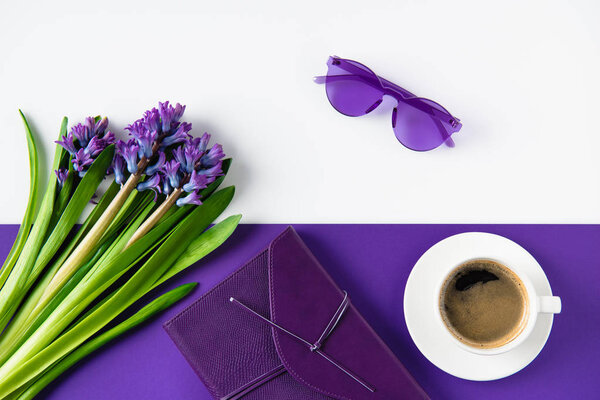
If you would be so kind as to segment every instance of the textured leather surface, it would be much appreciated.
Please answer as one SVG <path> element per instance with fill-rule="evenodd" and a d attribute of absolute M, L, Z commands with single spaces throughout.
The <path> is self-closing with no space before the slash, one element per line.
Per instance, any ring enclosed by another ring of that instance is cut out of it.
<path fill-rule="evenodd" d="M 247 399 L 283 400 L 308 399 L 423 399 L 428 397 L 352 305 L 346 311 L 331 335 L 324 342 L 322 350 L 343 366 L 375 388 L 373 394 L 325 359 L 309 350 L 306 345 L 276 329 L 229 302 L 229 297 L 234 297 L 250 308 L 312 343 L 319 337 L 341 302 L 343 294 L 290 226 L 269 247 L 165 325 L 166 330 L 213 396 L 219 399 L 283 363 L 288 372 L 275 378 L 242 398 Z"/>
<path fill-rule="evenodd" d="M 215 399 L 219 399 L 281 364 L 272 339 L 270 326 L 230 303 L 229 298 L 233 296 L 264 316 L 269 316 L 268 263 L 268 255 L 266 250 L 253 259 L 164 325 L 167 332 Z M 243 397 L 249 400 L 322 400 L 329 399 L 299 383 L 288 374 L 284 373 Z"/>

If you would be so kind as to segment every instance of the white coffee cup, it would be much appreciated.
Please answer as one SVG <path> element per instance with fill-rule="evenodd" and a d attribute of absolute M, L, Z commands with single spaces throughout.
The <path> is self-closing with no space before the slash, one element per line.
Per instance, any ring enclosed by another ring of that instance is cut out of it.
<path fill-rule="evenodd" d="M 444 322 L 441 313 L 438 301 L 434 303 L 438 306 L 435 312 L 441 329 L 445 330 L 452 338 L 452 341 L 461 348 L 472 353 L 482 355 L 492 355 L 504 353 L 515 348 L 525 341 L 534 329 L 539 313 L 547 313 L 556 314 L 561 312 L 561 301 L 560 297 L 554 296 L 539 296 L 535 288 L 530 279 L 518 263 L 510 263 L 505 260 L 489 257 L 482 256 L 451 263 L 442 267 L 446 271 L 440 271 L 439 275 L 441 278 L 437 286 L 438 289 L 435 294 L 439 298 L 444 285 L 448 278 L 458 267 L 475 259 L 485 259 L 493 261 L 505 267 L 511 271 L 520 279 L 523 284 L 527 298 L 526 307 L 527 307 L 521 331 L 516 336 L 506 343 L 498 347 L 488 348 L 480 348 L 474 347 L 462 342 L 452 334 Z"/>

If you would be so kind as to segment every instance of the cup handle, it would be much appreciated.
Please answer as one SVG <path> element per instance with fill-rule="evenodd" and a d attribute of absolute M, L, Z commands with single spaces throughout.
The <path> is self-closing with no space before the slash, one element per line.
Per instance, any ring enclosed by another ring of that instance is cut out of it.
<path fill-rule="evenodd" d="M 557 314 L 561 312 L 562 305 L 560 297 L 556 296 L 539 296 L 539 313 L 546 313 Z"/>

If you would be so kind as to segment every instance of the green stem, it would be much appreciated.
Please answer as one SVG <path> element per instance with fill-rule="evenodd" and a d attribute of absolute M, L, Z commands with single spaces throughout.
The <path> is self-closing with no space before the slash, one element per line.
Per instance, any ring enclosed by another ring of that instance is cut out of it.
<path fill-rule="evenodd" d="M 182 193 L 182 188 L 177 188 L 179 189 L 174 190 L 146 221 L 140 226 L 129 240 L 125 246 L 127 248 L 136 241 L 145 235 L 166 213 L 173 205 Z"/>
<path fill-rule="evenodd" d="M 197 285 L 197 283 L 189 283 L 178 287 L 162 295 L 145 306 L 128 319 L 83 344 L 68 355 L 50 367 L 24 390 L 16 399 L 21 400 L 33 399 L 39 392 L 60 375 L 89 354 L 144 322 L 160 312 L 166 309 L 190 293 Z"/>
<path fill-rule="evenodd" d="M 35 314 L 39 312 L 63 286 L 88 257 L 90 252 L 96 246 L 131 193 L 135 188 L 142 174 L 137 173 L 131 175 L 99 219 L 84 238 L 73 251 L 54 276 L 33 312 Z"/>

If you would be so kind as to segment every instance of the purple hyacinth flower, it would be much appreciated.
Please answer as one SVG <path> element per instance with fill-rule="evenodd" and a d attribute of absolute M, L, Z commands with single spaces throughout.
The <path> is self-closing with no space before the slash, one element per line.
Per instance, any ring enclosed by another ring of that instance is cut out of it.
<path fill-rule="evenodd" d="M 206 188 L 208 184 L 208 177 L 209 176 L 197 173 L 194 169 L 187 184 L 183 185 L 183 191 L 190 192 Z"/>
<path fill-rule="evenodd" d="M 159 112 L 155 107 L 150 110 L 145 111 L 144 117 L 140 120 L 149 131 L 162 132 L 160 120 L 160 116 Z"/>
<path fill-rule="evenodd" d="M 200 196 L 194 191 L 187 195 L 186 197 L 178 199 L 175 204 L 180 207 L 190 204 L 201 205 L 202 203 L 200 199 Z"/>
<path fill-rule="evenodd" d="M 149 165 L 146 169 L 145 173 L 148 175 L 152 175 L 161 170 L 164 165 L 166 160 L 166 156 L 164 152 L 160 151 L 158 153 L 158 160 L 153 165 Z"/>
<path fill-rule="evenodd" d="M 61 141 L 56 141 L 54 142 L 60 145 L 72 155 L 74 155 L 77 151 L 77 150 L 74 143 L 74 139 L 72 131 L 70 131 L 67 135 L 63 136 Z"/>
<path fill-rule="evenodd" d="M 192 146 L 184 145 L 177 148 L 173 153 L 174 158 L 180 163 L 182 170 L 187 173 L 191 173 L 195 168 L 196 162 L 200 159 L 201 155 L 197 148 Z"/>
<path fill-rule="evenodd" d="M 200 152 L 204 153 L 206 150 L 208 146 L 208 144 L 211 138 L 211 135 L 205 132 L 202 136 L 199 141 L 198 148 Z"/>
<path fill-rule="evenodd" d="M 84 147 L 85 146 L 86 146 L 90 139 L 91 135 L 91 133 L 88 127 L 80 123 L 71 128 L 71 132 L 74 137 L 78 140 L 80 146 Z"/>
<path fill-rule="evenodd" d="M 113 144 L 117 141 L 116 140 L 114 133 L 110 131 L 107 131 L 105 135 L 102 138 L 103 142 L 104 140 L 105 146 L 107 146 Z"/>
<path fill-rule="evenodd" d="M 162 132 L 167 134 L 175 124 L 176 125 L 179 120 L 185 111 L 185 107 L 177 103 L 175 107 L 174 107 L 167 101 L 163 103 L 159 102 L 159 106 L 158 111 L 160 115 Z"/>
<path fill-rule="evenodd" d="M 134 139 L 132 139 L 127 142 L 119 141 L 116 146 L 118 154 L 122 156 L 125 161 L 127 165 L 127 168 L 130 173 L 136 173 L 137 171 L 138 152 L 139 148 Z"/>
<path fill-rule="evenodd" d="M 119 184 L 121 185 L 125 183 L 125 179 L 124 172 L 125 162 L 122 156 L 116 154 L 113 160 L 113 168 L 115 176 L 115 181 Z"/>
<path fill-rule="evenodd" d="M 215 144 L 203 157 L 202 155 L 201 162 L 202 166 L 209 167 L 215 166 L 217 162 L 222 159 L 225 155 L 222 148 L 221 144 Z"/>
<path fill-rule="evenodd" d="M 88 118 L 87 116 L 83 124 L 85 126 L 86 126 L 89 136 L 90 139 L 91 137 L 91 136 L 95 134 L 96 128 L 96 122 L 94 117 L 89 116 Z"/>
<path fill-rule="evenodd" d="M 185 105 L 181 105 L 180 103 L 177 103 L 173 111 L 173 120 L 175 121 L 179 121 L 183 115 L 184 112 L 186 107 Z"/>
<path fill-rule="evenodd" d="M 161 120 L 162 126 L 161 124 L 162 132 L 166 133 L 170 130 L 173 117 L 173 107 L 169 105 L 169 100 L 163 103 L 159 102 L 159 112 Z"/>
<path fill-rule="evenodd" d="M 161 148 L 165 148 L 174 144 L 184 142 L 188 140 L 189 136 L 188 132 L 192 129 L 192 123 L 182 122 L 177 128 L 174 133 L 164 138 L 161 143 Z"/>
<path fill-rule="evenodd" d="M 138 154 L 140 158 L 144 157 L 148 158 L 152 156 L 153 152 L 153 144 L 159 134 L 155 131 L 151 131 L 146 128 L 143 123 L 138 120 L 124 129 L 129 130 L 130 134 L 135 138 L 139 147 Z"/>
<path fill-rule="evenodd" d="M 104 141 L 97 136 L 93 136 L 86 147 L 85 146 L 84 152 L 92 157 L 95 157 L 106 147 Z"/>
<path fill-rule="evenodd" d="M 159 174 L 154 174 L 149 178 L 142 182 L 137 185 L 137 190 L 139 191 L 150 190 L 156 190 L 160 191 L 160 184 L 161 180 Z"/>
<path fill-rule="evenodd" d="M 172 192 L 173 188 L 171 187 L 168 179 L 162 179 L 163 184 L 163 188 L 162 191 L 165 195 L 169 195 Z"/>
<path fill-rule="evenodd" d="M 198 174 L 205 175 L 207 176 L 207 180 L 209 184 L 215 181 L 216 178 L 223 175 L 222 166 L 222 162 L 221 160 L 217 162 L 217 164 L 210 168 L 197 170 Z"/>
<path fill-rule="evenodd" d="M 60 186 L 62 186 L 68 177 L 68 172 L 70 172 L 66 169 L 59 169 L 54 171 L 57 177 L 58 182 Z"/>
<path fill-rule="evenodd" d="M 105 134 L 104 133 L 107 127 L 109 122 L 107 117 L 103 117 L 105 118 L 101 118 L 98 122 L 95 122 L 93 133 L 95 135 L 101 136 Z"/>
<path fill-rule="evenodd" d="M 74 169 L 78 171 L 81 177 L 85 173 L 84 168 L 92 164 L 93 160 L 89 154 L 84 151 L 86 150 L 82 148 L 75 154 L 72 161 Z"/>
<path fill-rule="evenodd" d="M 180 164 L 177 160 L 170 160 L 163 165 L 162 171 L 164 174 L 166 179 L 168 179 L 170 186 L 174 188 L 179 188 L 180 184 L 181 177 L 179 172 Z"/>

